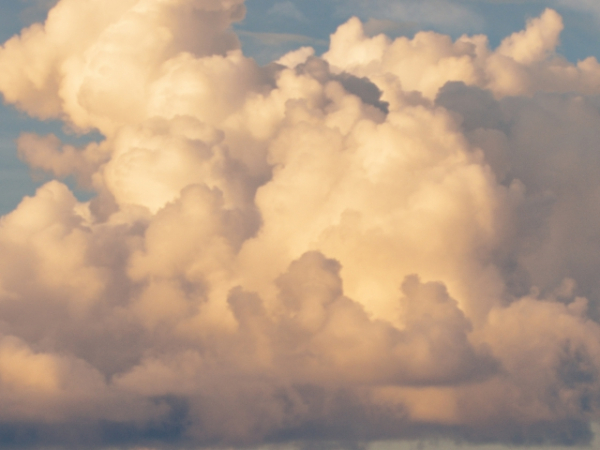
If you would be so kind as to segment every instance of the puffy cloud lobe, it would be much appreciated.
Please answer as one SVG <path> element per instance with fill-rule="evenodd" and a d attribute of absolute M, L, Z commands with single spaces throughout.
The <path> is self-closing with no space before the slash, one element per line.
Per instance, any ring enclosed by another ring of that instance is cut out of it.
<path fill-rule="evenodd" d="M 4 44 L 1 59 L 4 69 L 0 83 L 5 98 L 32 115 L 43 118 L 64 117 L 77 127 L 85 129 L 96 127 L 104 131 L 123 123 L 136 122 L 146 117 L 148 87 L 156 78 L 162 64 L 173 56 L 186 52 L 204 56 L 225 53 L 240 46 L 237 39 L 228 28 L 232 21 L 242 19 L 244 12 L 242 1 L 221 2 L 208 0 L 172 2 L 148 1 L 83 2 L 73 0 L 60 2 L 50 11 L 45 25 L 34 24 Z M 203 29 L 204 35 L 200 40 L 195 35 L 197 28 Z"/>
<path fill-rule="evenodd" d="M 33 167 L 59 179 L 70 176 L 99 195 L 82 203 L 57 179 L 46 184 L 0 220 L 0 398 L 11 407 L 0 411 L 0 442 L 23 445 L 241 445 L 309 440 L 363 441 L 440 435 L 477 441 L 582 443 L 590 439 L 589 422 L 598 419 L 600 340 L 596 252 L 597 144 L 597 62 L 591 58 L 573 66 L 554 52 L 563 22 L 551 9 L 491 50 L 484 35 L 452 39 L 435 33 L 418 33 L 413 39 L 366 36 L 359 19 L 352 19 L 333 34 L 330 51 L 321 58 L 305 47 L 263 68 L 243 55 L 229 25 L 243 16 L 243 3 L 231 0 L 141 0 L 116 3 L 60 0 L 44 25 L 33 25 L 0 48 L 0 88 L 6 100 L 36 117 L 59 117 L 76 130 L 99 129 L 106 139 L 80 149 L 62 144 L 56 137 L 25 134 L 19 140 L 20 157 Z"/>
<path fill-rule="evenodd" d="M 590 243 L 596 241 L 597 194 L 598 186 L 594 174 L 599 166 L 597 153 L 589 143 L 597 141 L 598 104 L 596 98 L 576 95 L 537 95 L 531 99 L 511 98 L 495 101 L 488 92 L 458 84 L 450 84 L 443 88 L 436 101 L 454 112 L 463 123 L 467 138 L 484 152 L 499 181 L 505 184 L 519 182 L 522 198 L 514 212 L 515 216 L 504 245 L 506 252 L 504 266 L 505 275 L 513 295 L 521 296 L 528 293 L 532 284 L 547 292 L 558 289 L 564 278 L 577 273 L 578 291 L 593 300 L 598 294 L 598 285 L 593 270 L 597 258 Z M 591 303 L 591 313 L 597 318 L 596 302 Z"/>
<path fill-rule="evenodd" d="M 528 22 L 526 30 L 514 34 L 504 39 L 496 50 L 489 49 L 487 37 L 483 35 L 463 36 L 454 42 L 447 36 L 431 32 L 418 32 L 413 39 L 402 37 L 391 41 L 382 34 L 371 38 L 365 36 L 363 25 L 355 18 L 339 28 L 332 38 L 330 50 L 323 56 L 336 70 L 349 72 L 355 75 L 368 77 L 379 86 L 392 101 L 398 94 L 393 87 L 399 85 L 403 91 L 417 91 L 427 98 L 433 99 L 444 84 L 450 81 L 459 81 L 491 90 L 496 97 L 522 95 L 529 96 L 537 91 L 597 93 L 599 88 L 597 80 L 598 63 L 593 56 L 573 66 L 554 52 L 563 26 L 561 17 L 553 10 L 547 9 L 541 16 Z"/>

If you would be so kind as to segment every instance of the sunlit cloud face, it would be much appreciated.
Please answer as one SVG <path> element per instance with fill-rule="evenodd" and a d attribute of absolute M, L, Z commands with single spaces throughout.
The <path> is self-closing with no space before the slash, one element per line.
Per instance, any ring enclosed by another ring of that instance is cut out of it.
<path fill-rule="evenodd" d="M 0 442 L 33 447 L 44 445 L 125 447 L 295 445 L 344 441 L 350 446 L 382 440 L 440 437 L 472 442 L 583 444 L 593 439 L 590 424 L 599 419 L 600 398 L 599 245 L 600 64 L 592 57 L 572 65 L 555 52 L 563 25 L 561 16 L 550 8 L 492 50 L 484 34 L 457 39 L 428 31 L 394 39 L 376 34 L 355 17 L 339 27 L 322 57 L 306 46 L 264 67 L 244 55 L 230 25 L 245 16 L 243 0 L 60 0 L 43 24 L 34 24 L 0 48 L 0 89 L 6 101 L 37 118 L 58 118 L 75 131 L 99 130 L 104 139 L 76 149 L 55 137 L 25 133 L 19 138 L 19 156 L 33 168 L 54 178 L 0 221 L 0 403 Z M 90 202 L 79 202 L 61 179 L 71 176 L 97 194 Z M 274 14 L 294 13 L 284 4 Z"/>

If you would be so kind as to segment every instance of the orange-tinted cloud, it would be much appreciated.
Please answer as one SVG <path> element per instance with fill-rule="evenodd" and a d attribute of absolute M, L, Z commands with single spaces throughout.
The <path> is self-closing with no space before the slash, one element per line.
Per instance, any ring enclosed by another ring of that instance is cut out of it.
<path fill-rule="evenodd" d="M 243 54 L 230 25 L 244 16 L 242 0 L 60 0 L 44 24 L 34 24 L 0 48 L 0 89 L 6 101 L 38 118 L 58 117 L 75 130 L 99 129 L 105 140 L 77 149 L 54 138 L 24 134 L 19 141 L 19 154 L 31 167 L 56 177 L 0 221 L 0 403 L 0 439 L 24 445 L 239 445 L 310 440 L 366 441 L 434 435 L 474 441 L 584 443 L 591 438 L 589 423 L 599 418 L 600 327 L 598 323 L 598 192 L 598 63 L 592 57 L 573 66 L 555 52 L 563 20 L 551 9 L 491 50 L 485 36 L 452 38 L 427 31 L 408 38 L 368 37 L 360 20 L 352 18 L 332 36 L 330 49 L 322 58 L 304 48 L 262 68 Z M 59 179 L 71 175 L 98 196 L 81 203 Z"/>

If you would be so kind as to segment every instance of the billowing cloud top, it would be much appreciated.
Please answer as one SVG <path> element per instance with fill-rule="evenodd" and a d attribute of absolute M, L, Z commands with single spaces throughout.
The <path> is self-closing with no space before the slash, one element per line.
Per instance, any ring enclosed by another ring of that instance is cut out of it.
<path fill-rule="evenodd" d="M 600 153 L 600 65 L 593 57 L 572 65 L 555 52 L 562 26 L 561 16 L 549 9 L 492 50 L 484 35 L 452 38 L 426 31 L 409 38 L 367 37 L 359 19 L 351 19 L 332 35 L 330 49 L 321 58 L 305 47 L 263 68 L 243 55 L 230 25 L 244 15 L 243 0 L 60 0 L 44 24 L 30 26 L 0 48 L 0 89 L 6 101 L 37 118 L 59 118 L 75 131 L 99 130 L 105 138 L 80 149 L 62 144 L 57 137 L 25 134 L 19 140 L 19 154 L 31 167 L 56 177 L 0 221 L 0 445 L 56 445 L 238 446 L 311 440 L 363 442 L 434 435 L 473 441 L 586 443 L 600 411 L 600 280 Z M 80 202 L 59 179 L 70 176 L 98 194 L 89 202 Z"/>

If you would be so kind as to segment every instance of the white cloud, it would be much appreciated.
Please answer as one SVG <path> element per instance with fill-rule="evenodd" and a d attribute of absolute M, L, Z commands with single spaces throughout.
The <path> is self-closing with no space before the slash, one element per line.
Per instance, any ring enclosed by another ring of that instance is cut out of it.
<path fill-rule="evenodd" d="M 45 24 L 32 26 L 0 48 L 0 89 L 7 101 L 36 117 L 57 117 L 76 129 L 99 129 L 105 140 L 77 149 L 54 138 L 24 134 L 19 140 L 19 154 L 30 166 L 59 179 L 71 175 L 99 195 L 82 203 L 57 179 L 46 184 L 0 221 L 0 396 L 0 423 L 20 436 L 38 436 L 22 445 L 236 446 L 327 441 L 368 442 L 391 438 L 418 439 L 433 435 L 482 442 L 575 444 L 589 442 L 600 411 L 600 345 L 598 264 L 598 191 L 598 63 L 593 57 L 574 66 L 555 53 L 563 20 L 551 9 L 491 50 L 484 35 L 458 38 L 430 32 L 417 33 L 413 39 L 369 36 L 360 20 L 353 18 L 337 29 L 323 58 L 305 47 L 264 68 L 243 55 L 229 25 L 245 14 L 241 0 L 154 0 L 106 1 L 60 0 Z M 447 13 L 451 24 L 465 12 L 397 3 L 396 16 L 419 14 L 434 23 Z M 260 38 L 305 42 L 294 35 L 256 35 Z M 21 423 L 33 431 L 19 435 Z"/>

